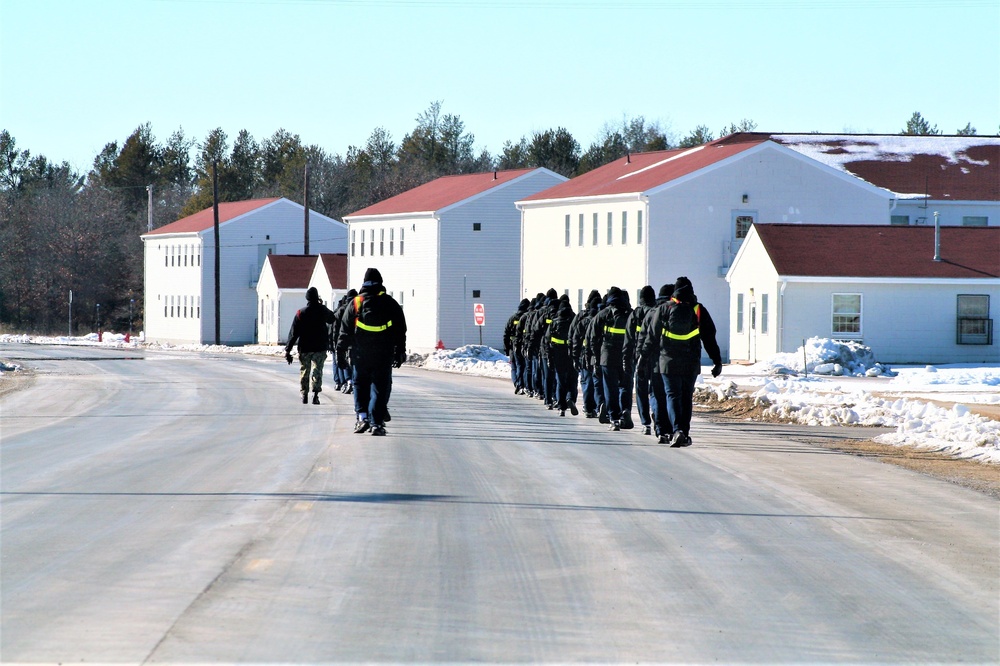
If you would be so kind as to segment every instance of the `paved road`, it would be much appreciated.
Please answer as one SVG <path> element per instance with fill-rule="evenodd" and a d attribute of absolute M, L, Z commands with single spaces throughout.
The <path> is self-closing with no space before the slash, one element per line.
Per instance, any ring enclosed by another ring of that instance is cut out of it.
<path fill-rule="evenodd" d="M 396 374 L 388 437 L 353 436 L 349 397 L 326 392 L 321 406 L 299 405 L 295 369 L 274 358 L 6 346 L 0 357 L 39 357 L 34 385 L 0 399 L 0 658 L 7 662 L 105 662 L 542 661 L 825 662 L 1000 661 L 1000 513 L 995 499 L 902 469 L 828 451 L 810 440 L 844 433 L 801 427 L 696 423 L 694 447 L 670 450 L 634 432 L 607 433 L 592 420 L 561 418 L 498 381 L 405 369 Z"/>

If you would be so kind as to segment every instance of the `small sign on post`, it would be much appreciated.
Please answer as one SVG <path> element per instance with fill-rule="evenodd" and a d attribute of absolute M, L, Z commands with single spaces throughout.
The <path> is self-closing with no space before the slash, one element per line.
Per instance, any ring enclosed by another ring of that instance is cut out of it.
<path fill-rule="evenodd" d="M 485 309 L 483 303 L 474 303 L 474 323 L 479 329 L 480 346 L 482 346 L 482 328 L 485 324 Z"/>

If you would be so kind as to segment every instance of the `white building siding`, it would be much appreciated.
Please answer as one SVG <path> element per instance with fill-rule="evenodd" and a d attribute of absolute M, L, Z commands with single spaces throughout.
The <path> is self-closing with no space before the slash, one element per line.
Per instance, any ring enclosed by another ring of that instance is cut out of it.
<path fill-rule="evenodd" d="M 195 341 L 199 339 L 201 310 L 202 282 L 201 262 L 202 256 L 200 237 L 196 233 L 149 238 L 144 245 L 146 279 L 145 296 L 144 330 L 147 340 L 182 341 Z"/>
<path fill-rule="evenodd" d="M 591 290 L 596 289 L 603 295 L 613 285 L 628 292 L 634 307 L 638 292 L 646 283 L 646 247 L 648 236 L 647 207 L 635 194 L 624 197 L 562 204 L 526 205 L 523 214 L 523 272 L 521 297 L 531 299 L 553 287 L 560 294 L 569 293 L 571 306 L 578 312 L 581 292 L 584 301 Z M 569 222 L 569 243 L 566 237 L 567 215 Z M 640 215 L 642 219 L 642 235 L 640 241 L 639 232 Z M 625 221 L 625 243 L 622 231 L 623 216 Z M 583 228 L 582 243 L 580 237 L 581 219 Z M 516 309 L 516 301 L 508 314 Z M 609 244 L 609 217 L 611 231 Z"/>
<path fill-rule="evenodd" d="M 349 235 L 355 241 L 349 244 L 348 287 L 360 290 L 367 268 L 378 268 L 387 291 L 403 308 L 407 323 L 407 346 L 409 350 L 425 353 L 433 349 L 438 339 L 437 318 L 437 278 L 439 222 L 432 217 L 425 215 L 409 217 L 395 216 L 376 217 L 350 221 Z M 362 232 L 365 238 L 364 257 L 361 253 Z"/>
<path fill-rule="evenodd" d="M 974 220 L 968 218 L 986 218 L 988 226 L 1000 226 L 1000 202 L 958 202 L 928 201 L 907 199 L 897 201 L 896 207 L 891 213 L 892 218 L 900 218 L 899 223 L 905 218 L 909 225 L 934 225 L 934 211 L 939 212 L 939 221 L 941 225 L 954 226 L 962 226 L 963 222 L 968 223 Z"/>
<path fill-rule="evenodd" d="M 836 293 L 862 294 L 862 342 L 872 348 L 878 360 L 887 363 L 1000 363 L 1000 348 L 995 330 L 992 345 L 959 345 L 956 339 L 958 294 L 984 294 L 990 296 L 990 315 L 995 321 L 1000 303 L 1000 281 L 971 280 L 967 281 L 955 280 L 932 283 L 921 283 L 914 281 L 804 283 L 788 282 L 784 298 L 785 328 L 783 351 L 795 351 L 808 337 L 841 338 L 832 332 L 832 296 Z"/>
<path fill-rule="evenodd" d="M 779 326 L 780 283 L 771 261 L 755 233 L 751 232 L 730 277 L 729 291 L 730 295 L 728 328 L 719 328 L 718 338 L 721 343 L 727 336 L 729 340 L 730 360 L 756 362 L 769 358 L 778 351 L 782 331 Z M 720 320 L 713 312 L 713 319 Z"/>
<path fill-rule="evenodd" d="M 503 330 L 509 316 L 514 313 L 520 300 L 521 230 L 521 215 L 514 202 L 563 181 L 556 175 L 541 171 L 536 171 L 441 212 L 441 263 L 439 271 L 439 338 L 450 348 L 466 344 L 479 344 L 480 327 L 475 326 L 473 312 L 474 303 L 482 303 L 487 316 L 481 332 L 483 344 L 503 350 Z"/>

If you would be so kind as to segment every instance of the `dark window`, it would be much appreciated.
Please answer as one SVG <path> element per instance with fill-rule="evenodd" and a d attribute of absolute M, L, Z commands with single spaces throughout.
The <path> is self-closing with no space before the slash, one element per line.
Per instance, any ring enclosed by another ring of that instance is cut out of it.
<path fill-rule="evenodd" d="M 481 223 L 477 222 L 473 224 L 473 231 L 481 231 L 482 227 Z"/>
<path fill-rule="evenodd" d="M 472 297 L 475 298 L 479 298 L 481 294 L 481 291 L 479 290 L 473 290 L 472 293 Z"/>
<path fill-rule="evenodd" d="M 989 295 L 967 294 L 960 294 L 957 298 L 957 344 L 968 345 L 992 345 L 993 321 L 989 316 Z"/>

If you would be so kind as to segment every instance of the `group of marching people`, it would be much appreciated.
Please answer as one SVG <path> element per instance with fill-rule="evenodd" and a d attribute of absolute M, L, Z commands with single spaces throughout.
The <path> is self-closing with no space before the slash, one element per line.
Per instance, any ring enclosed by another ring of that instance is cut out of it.
<path fill-rule="evenodd" d="M 698 301 L 689 278 L 679 276 L 674 283 L 661 286 L 658 295 L 649 284 L 639 292 L 639 303 L 633 308 L 628 292 L 612 286 L 603 297 L 597 290 L 592 290 L 582 311 L 574 312 L 567 295 L 559 296 L 555 289 L 521 301 L 516 312 L 509 318 L 504 331 L 504 345 L 511 364 L 511 377 L 516 393 L 541 400 L 549 409 L 578 416 L 581 402 L 586 418 L 596 418 L 612 431 L 633 429 L 633 392 L 643 435 L 657 435 L 658 442 L 676 447 L 689 446 L 694 387 L 701 370 L 702 346 L 713 363 L 712 374 L 716 378 L 722 371 L 721 351 L 716 340 L 716 327 L 707 309 Z"/>

